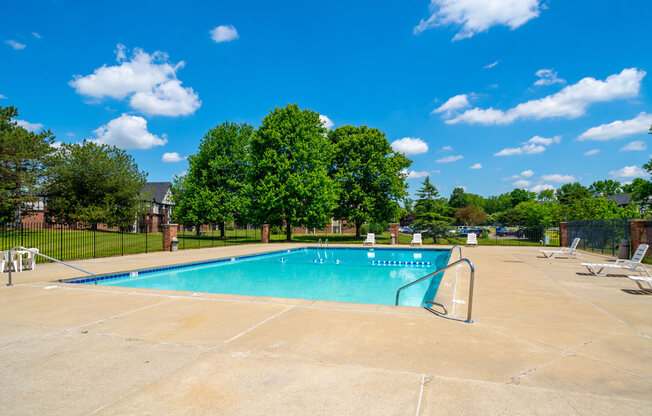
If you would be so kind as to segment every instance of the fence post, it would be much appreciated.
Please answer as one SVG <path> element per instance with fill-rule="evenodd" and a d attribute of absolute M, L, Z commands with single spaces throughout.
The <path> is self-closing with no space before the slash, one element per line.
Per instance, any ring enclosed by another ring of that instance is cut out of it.
<path fill-rule="evenodd" d="M 640 244 L 645 244 L 647 241 L 647 232 L 646 221 L 643 219 L 629 219 L 630 231 L 630 236 L 631 242 L 630 249 L 633 254 Z"/>
<path fill-rule="evenodd" d="M 92 230 L 93 244 L 93 258 L 96 258 L 96 235 L 97 229 L 96 225 Z"/>
<path fill-rule="evenodd" d="M 121 230 L 120 232 L 121 238 L 121 255 L 124 256 L 124 234 Z"/>
<path fill-rule="evenodd" d="M 145 233 L 145 238 L 146 242 L 145 247 L 145 252 L 147 255 L 148 251 L 148 238 L 147 234 L 149 233 Z"/>
<path fill-rule="evenodd" d="M 561 247 L 565 247 L 568 246 L 568 237 L 567 222 L 560 222 L 559 227 L 559 242 Z"/>

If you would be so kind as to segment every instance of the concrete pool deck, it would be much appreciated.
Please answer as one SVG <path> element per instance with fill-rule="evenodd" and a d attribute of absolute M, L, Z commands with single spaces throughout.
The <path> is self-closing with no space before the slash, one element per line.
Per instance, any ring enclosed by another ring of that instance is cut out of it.
<path fill-rule="evenodd" d="M 384 306 L 83 285 L 60 283 L 58 279 L 84 275 L 57 264 L 38 264 L 37 270 L 14 274 L 14 287 L 6 287 L 7 273 L 0 276 L 0 415 L 136 415 L 267 414 L 290 415 L 491 415 L 498 414 L 575 415 L 650 415 L 652 404 L 652 292 L 640 291 L 634 282 L 622 276 L 589 277 L 575 258 L 546 259 L 539 255 L 538 247 L 463 247 L 463 254 L 477 266 L 472 325 L 441 317 L 421 308 Z M 73 264 L 99 274 L 304 246 L 274 244 L 215 248 L 77 261 Z M 466 270 L 446 272 L 438 298 L 450 308 L 455 279 L 459 282 L 456 298 L 466 300 Z M 585 261 L 605 262 L 605 256 L 585 253 Z M 456 316 L 464 316 L 466 304 L 456 301 Z"/>

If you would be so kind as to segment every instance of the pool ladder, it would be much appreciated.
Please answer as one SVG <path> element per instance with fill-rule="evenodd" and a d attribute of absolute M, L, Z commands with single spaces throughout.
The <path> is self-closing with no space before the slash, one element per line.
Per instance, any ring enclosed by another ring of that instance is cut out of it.
<path fill-rule="evenodd" d="M 321 237 L 318 241 L 317 246 L 318 244 L 318 248 L 323 246 L 323 247 L 327 248 L 328 246 L 328 239 L 326 238 L 324 243 L 322 245 L 322 242 Z"/>
<path fill-rule="evenodd" d="M 451 251 L 456 247 L 459 249 L 460 258 L 454 262 L 427 275 L 409 283 L 403 286 L 397 290 L 396 295 L 395 305 L 399 305 L 399 298 L 401 291 L 411 286 L 433 277 L 439 273 L 443 272 L 446 270 L 462 263 L 468 263 L 470 270 L 470 278 L 468 302 L 467 317 L 465 322 L 472 323 L 471 316 L 472 318 L 472 307 L 474 283 L 475 268 L 472 262 L 466 258 L 461 258 L 461 246 L 452 246 Z M 433 301 L 427 301 L 427 303 L 436 304 L 443 307 L 444 306 Z M 445 306 L 444 309 L 446 311 Z"/>
<path fill-rule="evenodd" d="M 54 258 L 43 254 L 37 251 L 31 250 L 27 248 L 20 246 L 14 246 L 9 249 L 9 259 L 12 259 L 12 252 L 17 249 L 22 251 L 26 251 L 31 253 L 48 259 L 55 262 L 59 263 L 90 275 L 94 278 L 95 285 L 97 285 L 97 276 L 92 273 L 70 264 Z M 7 286 L 13 286 L 12 281 L 12 268 L 10 263 L 9 268 L 8 277 L 8 281 Z"/>

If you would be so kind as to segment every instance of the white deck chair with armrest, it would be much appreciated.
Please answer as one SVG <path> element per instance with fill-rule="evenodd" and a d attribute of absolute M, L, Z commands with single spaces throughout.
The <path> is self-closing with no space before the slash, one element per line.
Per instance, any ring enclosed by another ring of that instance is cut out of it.
<path fill-rule="evenodd" d="M 374 246 L 375 244 L 375 234 L 373 233 L 368 233 L 366 236 L 366 238 L 363 243 L 363 245 L 370 245 Z"/>
<path fill-rule="evenodd" d="M 29 248 L 28 250 L 27 257 L 23 259 L 22 260 L 22 268 L 25 268 L 31 270 L 35 270 L 36 264 L 36 254 L 33 253 L 39 253 L 39 249 L 37 248 Z"/>
<path fill-rule="evenodd" d="M 582 238 L 577 237 L 573 241 L 570 247 L 566 248 L 562 248 L 559 250 L 539 250 L 547 258 L 551 258 L 556 255 L 569 256 L 574 256 L 577 258 L 581 259 L 580 253 L 577 249 L 577 247 L 581 239 Z"/>
<path fill-rule="evenodd" d="M 18 257 L 16 253 L 12 253 L 13 259 L 9 259 L 9 251 L 0 251 L 0 273 L 4 272 L 6 268 L 12 267 L 13 271 L 19 271 Z"/>
<path fill-rule="evenodd" d="M 641 263 L 644 256 L 648 249 L 648 244 L 640 244 L 630 260 L 619 259 L 614 263 L 607 264 L 591 263 L 581 263 L 581 265 L 586 267 L 592 274 L 600 276 L 605 276 L 613 270 L 620 271 L 631 271 L 638 272 L 641 276 L 644 272 L 649 277 L 651 277 L 646 267 Z"/>
<path fill-rule="evenodd" d="M 411 246 L 413 246 L 417 244 L 421 246 L 422 244 L 422 237 L 421 233 L 415 233 L 413 236 L 411 243 Z"/>
<path fill-rule="evenodd" d="M 474 233 L 471 233 L 467 234 L 466 246 L 472 245 L 477 246 L 478 246 L 477 235 Z"/>

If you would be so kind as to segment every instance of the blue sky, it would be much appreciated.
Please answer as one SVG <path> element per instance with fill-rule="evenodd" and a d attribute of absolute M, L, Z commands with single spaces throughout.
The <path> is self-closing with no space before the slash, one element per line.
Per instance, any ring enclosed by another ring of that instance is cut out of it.
<path fill-rule="evenodd" d="M 401 2 L 205 2 L 122 2 L 23 1 L 4 4 L 0 40 L 0 106 L 16 105 L 22 125 L 38 129 L 41 125 L 52 130 L 60 141 L 75 142 L 87 138 L 126 147 L 152 181 L 170 180 L 188 167 L 184 157 L 195 152 L 204 132 L 227 119 L 257 125 L 272 107 L 294 102 L 328 117 L 333 126 L 366 124 L 383 130 L 396 148 L 411 153 L 410 189 L 413 193 L 426 173 L 446 196 L 456 185 L 484 195 L 497 194 L 519 187 L 538 190 L 576 180 L 586 185 L 597 179 L 613 178 L 625 182 L 643 174 L 640 167 L 652 154 L 648 129 L 652 121 L 651 1 L 563 0 L 412 0 Z"/>

